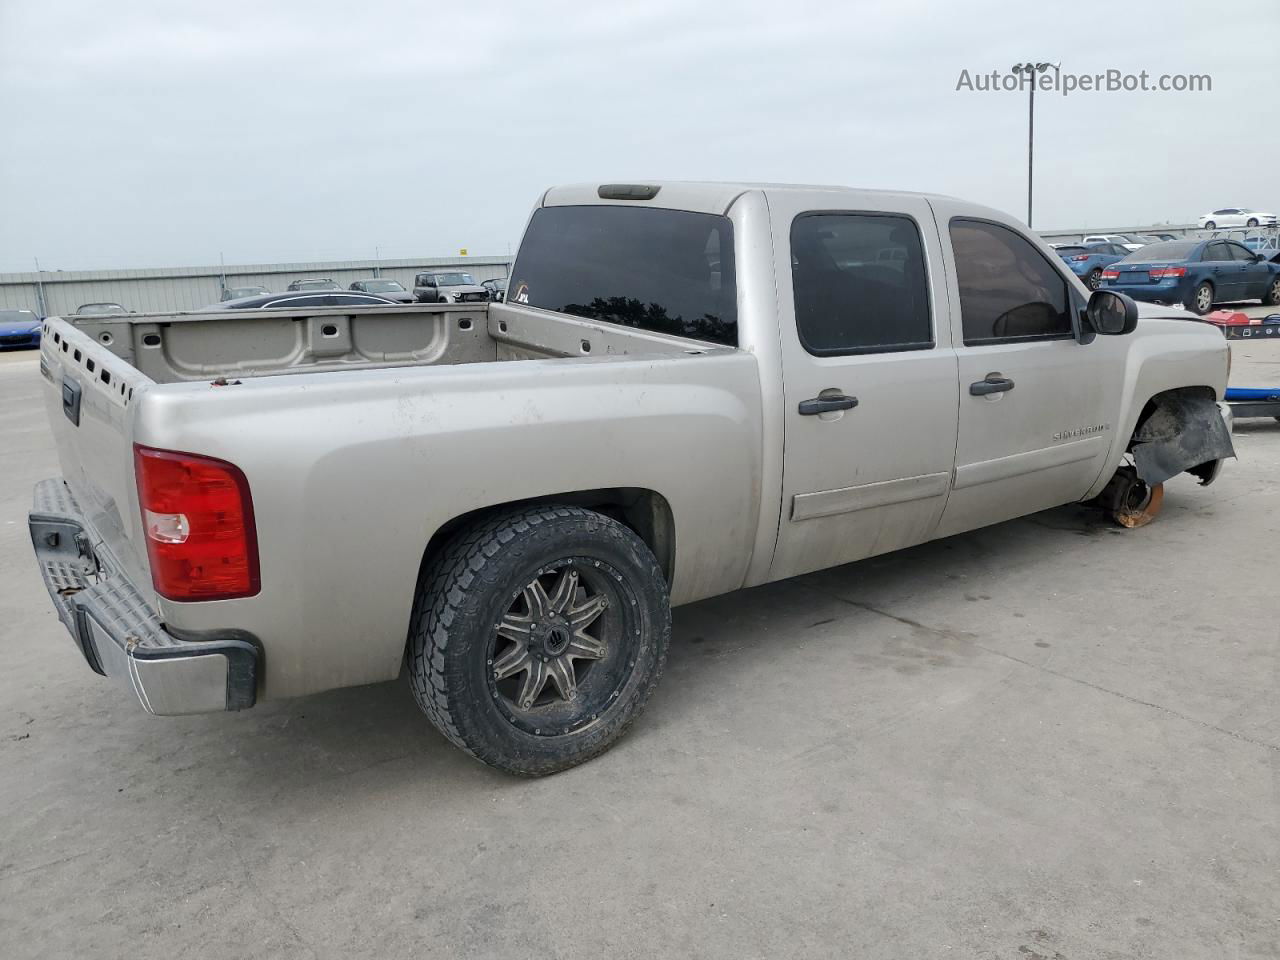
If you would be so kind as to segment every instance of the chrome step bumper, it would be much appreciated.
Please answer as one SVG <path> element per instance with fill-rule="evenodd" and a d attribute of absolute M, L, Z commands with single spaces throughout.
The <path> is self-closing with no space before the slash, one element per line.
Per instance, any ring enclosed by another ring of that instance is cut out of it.
<path fill-rule="evenodd" d="M 155 610 L 127 577 L 95 543 L 92 533 L 64 482 L 57 477 L 37 484 L 28 521 L 36 558 L 58 615 L 69 631 L 89 666 L 99 674 L 129 682 L 143 707 L 154 715 L 177 715 L 245 709 L 255 704 L 260 648 L 255 638 L 240 630 L 207 635 L 177 635 L 162 624 Z"/>

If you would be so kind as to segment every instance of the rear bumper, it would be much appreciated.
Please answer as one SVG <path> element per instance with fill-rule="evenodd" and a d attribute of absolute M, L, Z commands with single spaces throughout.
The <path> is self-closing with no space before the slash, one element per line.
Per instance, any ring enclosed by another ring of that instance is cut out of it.
<path fill-rule="evenodd" d="M 129 684 L 145 710 L 156 715 L 177 715 L 245 709 L 254 705 L 261 650 L 255 638 L 241 630 L 195 637 L 167 629 L 136 587 L 100 547 L 62 479 L 49 479 L 36 485 L 29 524 L 35 555 L 55 609 L 90 667 L 98 673 Z"/>
<path fill-rule="evenodd" d="M 1184 280 L 1180 279 L 1168 280 L 1144 284 L 1127 284 L 1104 281 L 1102 289 L 1122 293 L 1136 300 L 1166 304 L 1180 304 L 1185 302 L 1191 292 Z"/>

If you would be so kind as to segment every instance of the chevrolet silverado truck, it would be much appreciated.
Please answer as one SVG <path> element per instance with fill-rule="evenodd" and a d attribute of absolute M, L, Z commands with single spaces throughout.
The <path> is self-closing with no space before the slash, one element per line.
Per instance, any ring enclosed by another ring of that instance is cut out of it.
<path fill-rule="evenodd" d="M 1233 451 L 1224 397 L 1229 346 L 1215 327 L 1104 291 L 1090 293 L 1044 242 L 1006 214 L 946 197 L 821 187 L 653 183 L 564 186 L 548 190 L 529 219 L 504 302 L 52 318 L 43 323 L 40 367 L 62 475 L 37 485 L 29 524 L 38 561 L 57 611 L 91 669 L 129 685 L 146 710 L 159 715 L 246 709 L 260 701 L 394 679 L 406 670 L 418 704 L 446 738 L 481 761 L 523 776 L 556 772 L 605 751 L 638 716 L 665 667 L 672 606 L 865 558 L 1072 502 L 1091 501 L 1132 527 L 1153 517 L 1166 481 L 1185 472 L 1207 485 Z"/>

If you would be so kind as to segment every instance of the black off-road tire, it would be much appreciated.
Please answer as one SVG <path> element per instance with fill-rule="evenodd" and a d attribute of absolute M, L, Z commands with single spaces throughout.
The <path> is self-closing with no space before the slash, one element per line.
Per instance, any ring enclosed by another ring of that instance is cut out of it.
<path fill-rule="evenodd" d="M 461 531 L 424 568 L 418 584 L 408 638 L 408 665 L 412 689 L 419 706 L 442 734 L 476 759 L 515 775 L 536 776 L 558 772 L 593 758 L 610 747 L 638 717 L 659 680 L 665 664 L 671 629 L 668 588 L 660 567 L 645 543 L 627 527 L 597 512 L 573 506 L 543 505 L 500 514 Z M 616 639 L 631 665 L 608 706 L 580 720 L 582 725 L 563 735 L 538 735 L 517 723 L 491 679 L 495 628 L 525 584 L 545 569 L 568 558 L 590 570 L 593 563 L 617 581 L 619 616 L 626 627 Z"/>

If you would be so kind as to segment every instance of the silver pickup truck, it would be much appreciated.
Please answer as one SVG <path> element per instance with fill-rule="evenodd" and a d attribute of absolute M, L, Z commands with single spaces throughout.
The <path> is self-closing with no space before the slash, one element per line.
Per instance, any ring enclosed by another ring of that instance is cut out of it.
<path fill-rule="evenodd" d="M 946 197 L 818 187 L 667 183 L 563 186 L 549 190 L 532 212 L 503 303 L 56 318 L 45 322 L 40 367 L 63 476 L 38 485 L 29 528 L 54 604 L 91 668 L 130 685 L 146 709 L 157 715 L 244 709 L 259 701 L 393 679 L 406 670 L 421 708 L 445 736 L 478 759 L 519 775 L 555 772 L 604 751 L 638 715 L 664 669 L 672 606 L 902 548 L 1074 501 L 1091 501 L 1132 527 L 1154 516 L 1166 480 L 1185 472 L 1208 484 L 1232 452 L 1229 417 L 1220 405 L 1228 374 L 1228 345 L 1216 328 L 1102 291 L 1091 295 L 1053 252 L 1009 216 Z"/>

